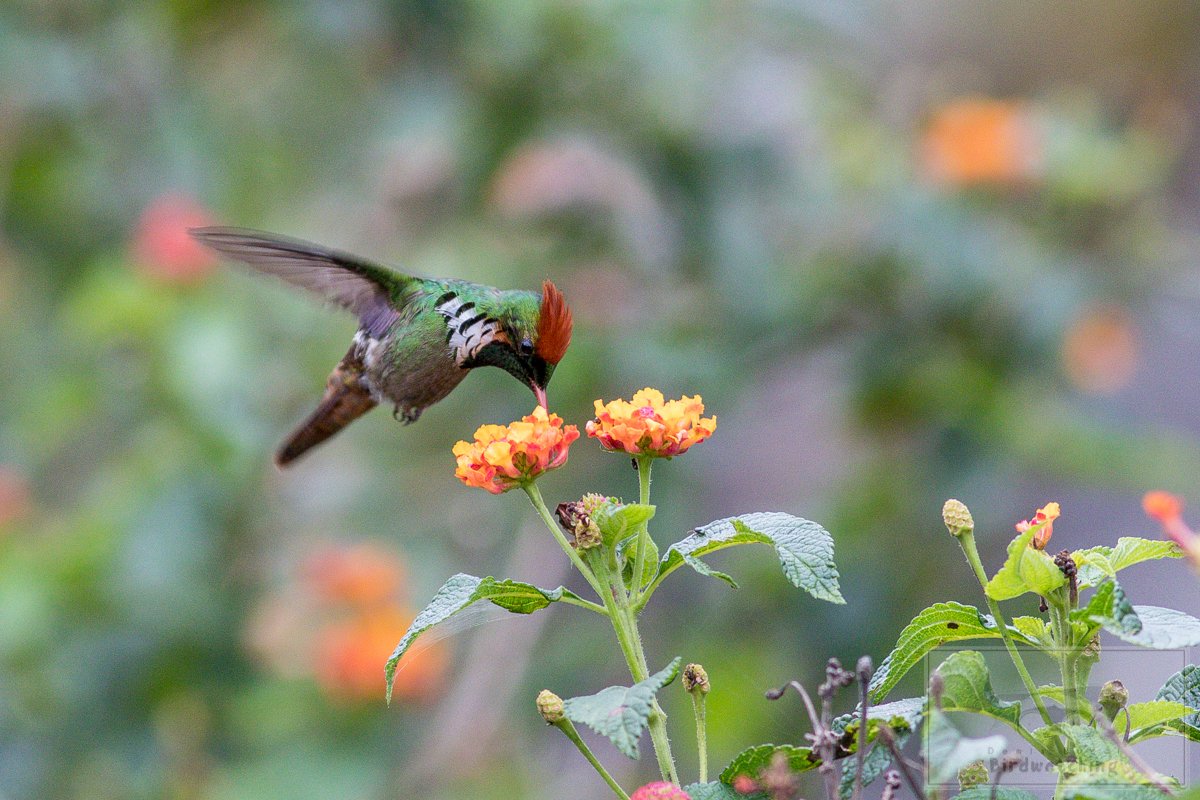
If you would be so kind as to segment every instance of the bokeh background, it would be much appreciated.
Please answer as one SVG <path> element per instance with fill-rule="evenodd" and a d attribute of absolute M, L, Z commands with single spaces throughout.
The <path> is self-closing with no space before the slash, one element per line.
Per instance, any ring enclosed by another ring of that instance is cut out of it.
<path fill-rule="evenodd" d="M 279 285 L 219 264 L 185 239 L 184 227 L 211 222 L 257 227 L 338 246 L 419 273 L 527 288 L 552 275 L 575 307 L 576 339 L 551 388 L 552 408 L 581 425 L 597 397 L 627 396 L 644 385 L 702 396 L 720 421 L 714 440 L 656 470 L 657 537 L 665 545 L 715 517 L 771 508 L 821 520 L 835 535 L 847 606 L 825 606 L 788 586 L 766 548 L 713 557 L 743 588 L 680 573 L 643 622 L 653 663 L 680 654 L 709 668 L 712 762 L 718 767 L 750 743 L 798 740 L 805 727 L 795 702 L 767 703 L 762 690 L 796 677 L 815 684 L 826 657 L 884 656 L 906 618 L 937 598 L 979 599 L 939 519 L 942 499 L 956 495 L 975 510 L 985 560 L 997 566 L 1015 522 L 1052 498 L 1064 505 L 1054 542 L 1068 548 L 1158 532 L 1139 510 L 1141 492 L 1162 487 L 1196 499 L 1200 467 L 1198 277 L 1200 182 L 1200 8 L 1191 2 L 963 3 L 942 0 L 661 4 L 381 0 L 172 1 L 8 0 L 0 19 L 0 798 L 602 798 L 605 787 L 532 709 L 538 689 L 583 695 L 628 678 L 604 623 L 566 606 L 527 617 L 474 613 L 410 659 L 390 710 L 382 704 L 382 663 L 417 608 L 455 571 L 572 585 L 563 559 L 520 496 L 493 497 L 457 484 L 449 447 L 481 423 L 510 421 L 531 408 L 530 395 L 498 370 L 477 374 L 409 429 L 376 411 L 284 474 L 270 466 L 273 446 L 314 404 L 355 323 Z M 630 464 L 583 441 L 542 488 L 555 503 L 589 490 L 636 495 Z M 1179 562 L 1134 570 L 1125 586 L 1135 601 L 1200 610 L 1193 576 Z M 695 778 L 687 700 L 675 686 L 664 693 L 684 776 Z M 653 773 L 600 742 L 596 751 L 629 786 Z"/>

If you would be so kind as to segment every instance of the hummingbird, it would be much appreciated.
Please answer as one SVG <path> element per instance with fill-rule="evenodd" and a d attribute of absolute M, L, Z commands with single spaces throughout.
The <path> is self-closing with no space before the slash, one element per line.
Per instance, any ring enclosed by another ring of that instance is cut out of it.
<path fill-rule="evenodd" d="M 428 279 L 402 273 L 326 247 L 269 233 L 230 227 L 190 228 L 191 237 L 223 255 L 307 290 L 357 315 L 359 327 L 347 352 L 328 377 L 323 398 L 314 411 L 296 427 L 275 453 L 275 463 L 283 468 L 379 404 L 392 402 L 394 417 L 410 425 L 426 408 L 447 396 L 474 367 L 500 367 L 531 389 L 541 407 L 547 406 L 546 387 L 569 345 L 572 331 L 572 314 L 560 290 L 548 279 L 540 291 L 505 290 L 457 279 Z"/>

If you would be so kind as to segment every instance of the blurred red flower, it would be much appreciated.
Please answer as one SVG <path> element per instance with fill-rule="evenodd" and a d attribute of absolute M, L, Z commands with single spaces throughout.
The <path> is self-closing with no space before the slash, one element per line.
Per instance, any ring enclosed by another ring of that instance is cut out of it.
<path fill-rule="evenodd" d="M 30 485 L 25 475 L 12 466 L 0 465 L 0 530 L 23 518 L 30 512 L 32 505 L 32 493 Z"/>
<path fill-rule="evenodd" d="M 385 695 L 384 664 L 414 618 L 414 614 L 398 607 L 386 607 L 363 613 L 325 627 L 319 632 L 314 650 L 314 670 L 318 683 L 332 697 L 344 700 L 383 700 Z M 428 699 L 441 688 L 447 672 L 448 654 L 440 643 L 436 642 L 406 654 L 402 667 L 395 676 L 393 696 L 414 700 Z"/>
<path fill-rule="evenodd" d="M 922 136 L 921 147 L 925 171 L 934 181 L 953 186 L 1017 183 L 1035 177 L 1041 157 L 1041 147 L 1032 115 L 1024 103 L 986 98 L 962 98 L 948 103 L 935 110 Z"/>
<path fill-rule="evenodd" d="M 348 545 L 331 545 L 318 550 L 305 560 L 302 570 L 308 584 L 320 599 L 330 603 L 345 603 L 363 608 L 367 608 L 382 604 L 397 597 L 403 584 L 404 570 L 402 562 L 394 552 L 374 543 L 360 543 Z"/>

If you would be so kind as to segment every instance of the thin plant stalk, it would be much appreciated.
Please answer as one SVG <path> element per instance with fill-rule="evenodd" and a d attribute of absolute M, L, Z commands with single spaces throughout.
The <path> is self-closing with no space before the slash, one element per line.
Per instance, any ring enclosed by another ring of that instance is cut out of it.
<path fill-rule="evenodd" d="M 983 590 L 985 599 L 1012 661 L 1026 689 L 1029 693 L 1045 724 L 1050 726 L 1054 722 L 1032 678 L 1008 629 L 1007 621 L 997 602 L 986 593 L 987 578 L 974 539 L 973 531 L 967 530 L 956 536 L 963 551 Z"/>
<path fill-rule="evenodd" d="M 632 584 L 630 588 L 630 593 L 635 604 L 641 599 L 642 591 L 642 577 L 644 568 L 649 536 L 648 527 L 643 524 L 640 529 L 636 550 Z M 643 505 L 649 505 L 651 472 L 653 457 L 641 456 L 636 459 L 639 482 L 639 503 Z"/>
<path fill-rule="evenodd" d="M 600 598 L 604 599 L 606 591 L 594 574 L 568 540 L 552 517 L 536 484 L 528 483 L 522 487 L 540 516 L 572 563 L 580 572 Z"/>
<path fill-rule="evenodd" d="M 552 724 L 560 730 L 576 747 L 614 792 L 616 796 L 622 800 L 629 800 L 629 796 L 599 761 L 579 735 L 572 722 L 564 717 L 559 721 Z"/>
<path fill-rule="evenodd" d="M 705 694 L 701 691 L 697 690 L 691 693 L 695 720 L 699 767 L 699 784 L 707 783 L 707 769 L 706 714 Z"/>

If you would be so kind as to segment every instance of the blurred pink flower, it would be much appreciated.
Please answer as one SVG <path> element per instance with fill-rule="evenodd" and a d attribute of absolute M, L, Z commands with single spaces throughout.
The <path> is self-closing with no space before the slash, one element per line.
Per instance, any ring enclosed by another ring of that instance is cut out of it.
<path fill-rule="evenodd" d="M 28 515 L 32 507 L 32 491 L 28 480 L 25 475 L 12 466 L 6 465 L 0 465 L 0 530 L 18 521 Z"/>
<path fill-rule="evenodd" d="M 191 238 L 187 229 L 213 224 L 213 218 L 206 209 L 187 195 L 169 192 L 153 200 L 142 212 L 135 231 L 132 246 L 137 266 L 142 273 L 155 280 L 174 285 L 193 285 L 202 282 L 219 265 L 215 254 Z"/>

